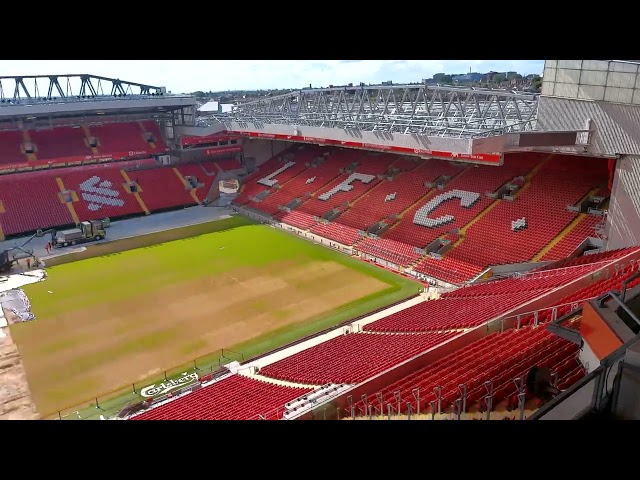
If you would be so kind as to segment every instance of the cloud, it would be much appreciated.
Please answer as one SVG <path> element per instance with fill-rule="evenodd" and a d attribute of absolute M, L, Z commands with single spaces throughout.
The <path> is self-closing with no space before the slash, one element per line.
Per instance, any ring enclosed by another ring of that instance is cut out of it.
<path fill-rule="evenodd" d="M 174 93 L 188 93 L 199 90 L 210 91 L 245 89 L 300 88 L 311 85 L 317 87 L 336 85 L 367 83 L 378 83 L 391 80 L 395 83 L 419 82 L 424 78 L 430 78 L 436 73 L 465 73 L 471 70 L 483 73 L 489 71 L 516 71 L 522 74 L 542 73 L 543 60 L 335 60 L 142 60 L 103 61 L 95 60 L 50 60 L 32 61 L 0 60 L 0 76 L 41 75 L 73 73 L 78 74 L 86 73 L 156 86 L 164 86 Z"/>

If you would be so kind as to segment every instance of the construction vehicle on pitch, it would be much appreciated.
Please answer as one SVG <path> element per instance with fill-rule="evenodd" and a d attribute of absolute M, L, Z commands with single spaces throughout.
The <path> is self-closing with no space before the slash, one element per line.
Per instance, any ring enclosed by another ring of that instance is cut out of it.
<path fill-rule="evenodd" d="M 55 248 L 66 247 L 72 245 L 96 241 L 98 241 L 106 237 L 106 233 L 105 229 L 107 226 L 105 220 L 92 220 L 90 221 L 85 221 L 78 224 L 77 228 L 58 232 L 54 231 L 51 233 L 52 237 L 51 245 Z"/>

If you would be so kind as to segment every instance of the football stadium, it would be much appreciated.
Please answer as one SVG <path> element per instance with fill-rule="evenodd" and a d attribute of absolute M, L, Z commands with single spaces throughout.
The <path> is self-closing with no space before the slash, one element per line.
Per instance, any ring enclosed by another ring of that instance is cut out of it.
<path fill-rule="evenodd" d="M 624 60 L 546 60 L 541 93 L 422 84 L 307 88 L 239 103 L 228 111 L 199 112 L 195 96 L 169 93 L 166 88 L 93 75 L 50 75 L 0 78 L 0 418 L 68 420 L 461 420 L 636 419 L 640 355 L 640 62 Z"/>

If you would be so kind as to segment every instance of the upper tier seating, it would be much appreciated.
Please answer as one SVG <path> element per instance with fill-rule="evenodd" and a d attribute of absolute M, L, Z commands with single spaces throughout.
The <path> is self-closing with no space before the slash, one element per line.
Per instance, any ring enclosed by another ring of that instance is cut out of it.
<path fill-rule="evenodd" d="M 268 365 L 260 370 L 261 375 L 283 380 L 307 384 L 318 385 L 329 383 L 357 383 L 385 370 L 401 362 L 427 350 L 459 334 L 458 331 L 415 335 L 391 335 L 367 333 L 355 333 L 337 337 Z"/>
<path fill-rule="evenodd" d="M 162 152 L 167 149 L 158 125 L 153 121 L 105 124 L 86 126 L 60 126 L 48 128 L 41 128 L 24 131 L 6 131 L 0 132 L 0 165 L 22 164 L 31 161 L 50 161 L 89 156 L 96 154 L 106 155 L 119 153 L 124 157 L 128 157 L 130 152 L 134 152 L 133 156 L 140 155 L 140 151 L 151 152 Z M 34 157 L 29 158 L 24 151 L 23 146 L 28 139 L 35 145 Z M 97 149 L 92 149 L 88 141 L 91 136 L 97 137 L 99 142 Z M 146 140 L 145 132 L 150 133 L 155 142 L 151 143 Z"/>
<path fill-rule="evenodd" d="M 313 390 L 309 388 L 296 388 L 278 385 L 234 374 L 186 395 L 130 418 L 134 420 L 242 420 L 259 419 L 261 414 L 265 419 L 277 420 L 281 419 L 284 412 L 284 404 Z"/>
<path fill-rule="evenodd" d="M 46 160 L 69 157 L 74 157 L 92 155 L 93 153 L 91 149 L 86 142 L 86 136 L 84 130 L 80 127 L 58 127 L 54 129 L 30 130 L 31 141 L 36 145 L 36 156 L 38 160 Z"/>
<path fill-rule="evenodd" d="M 0 131 L 0 166 L 4 164 L 15 164 L 26 163 L 28 160 L 26 155 L 22 152 L 21 147 L 24 141 L 23 134 L 21 131 Z"/>
<path fill-rule="evenodd" d="M 167 146 L 164 141 L 163 136 L 157 123 L 153 121 L 142 121 L 142 129 L 147 132 L 151 134 L 154 140 L 153 144 L 155 145 L 156 149 L 161 150 L 166 150 Z"/>
<path fill-rule="evenodd" d="M 416 168 L 420 164 L 421 160 L 417 158 L 413 157 L 400 157 L 394 162 L 392 166 L 394 169 L 398 169 L 403 172 L 412 170 Z"/>
<path fill-rule="evenodd" d="M 128 122 L 126 123 L 110 123 L 99 125 L 90 125 L 90 131 L 91 135 L 97 137 L 99 144 L 98 151 L 103 154 L 134 151 L 148 151 L 152 150 L 152 146 L 145 138 L 143 130 L 138 122 Z"/>
<path fill-rule="evenodd" d="M 224 171 L 231 171 L 241 169 L 242 165 L 240 160 L 235 159 L 224 159 L 216 160 L 215 163 Z"/>

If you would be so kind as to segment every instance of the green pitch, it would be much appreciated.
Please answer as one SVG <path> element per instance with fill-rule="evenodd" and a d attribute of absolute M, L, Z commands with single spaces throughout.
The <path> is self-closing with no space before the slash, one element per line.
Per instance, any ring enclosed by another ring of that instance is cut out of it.
<path fill-rule="evenodd" d="M 179 375 L 187 369 L 181 365 L 189 364 L 201 371 L 232 359 L 229 354 L 221 355 L 221 349 L 232 352 L 235 360 L 252 357 L 417 293 L 422 286 L 418 283 L 268 226 L 257 225 L 240 216 L 218 221 L 218 232 L 52 267 L 47 280 L 24 287 L 38 321 L 14 325 L 11 333 L 22 354 L 31 390 L 39 412 L 45 417 L 60 411 L 80 411 L 68 418 L 86 417 L 115 412 L 126 401 L 137 400 L 130 387 L 126 396 L 116 392 L 128 384 L 144 386 L 164 378 Z M 97 397 L 112 399 L 88 410 L 69 407 Z"/>

